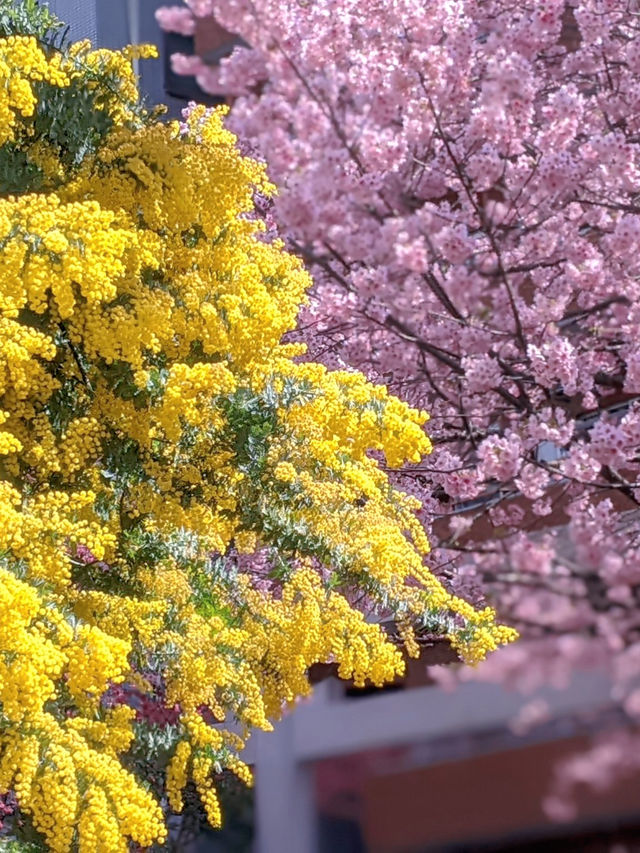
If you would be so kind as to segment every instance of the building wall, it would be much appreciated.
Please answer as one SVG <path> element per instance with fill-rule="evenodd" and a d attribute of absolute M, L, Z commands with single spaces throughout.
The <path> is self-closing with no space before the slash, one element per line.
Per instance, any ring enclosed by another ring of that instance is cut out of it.
<path fill-rule="evenodd" d="M 93 42 L 97 38 L 97 13 L 96 9 L 97 3 L 84 0 L 47 0 L 47 4 L 51 10 L 55 14 L 70 27 L 70 35 L 72 39 L 90 38 Z M 113 0 L 116 4 L 118 0 Z"/>
<path fill-rule="evenodd" d="M 575 817 L 566 825 L 553 824 L 542 809 L 542 803 L 550 789 L 556 762 L 589 748 L 589 740 L 586 736 L 545 742 L 396 773 L 371 774 L 364 784 L 362 829 L 368 853 L 425 853 L 453 849 L 468 851 L 517 848 L 524 841 L 562 836 L 568 839 L 583 830 L 601 828 L 611 829 L 640 822 L 640 773 L 621 779 L 611 787 L 598 791 L 586 788 L 579 792 Z"/>

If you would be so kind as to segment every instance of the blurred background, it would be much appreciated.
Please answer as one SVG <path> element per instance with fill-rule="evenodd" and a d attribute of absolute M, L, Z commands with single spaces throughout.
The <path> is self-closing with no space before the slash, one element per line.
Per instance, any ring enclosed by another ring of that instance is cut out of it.
<path fill-rule="evenodd" d="M 633 769 L 639 762 L 623 718 L 612 699 L 609 673 L 596 667 L 527 695 L 500 684 L 467 681 L 453 689 L 445 689 L 457 665 L 436 647 L 427 645 L 420 660 L 410 662 L 406 678 L 384 690 L 358 690 L 334 677 L 329 669 L 317 673 L 316 691 L 269 734 L 258 733 L 250 742 L 247 759 L 255 767 L 256 789 L 251 792 L 230 783 L 222 791 L 227 824 L 221 833 L 202 829 L 197 819 L 191 828 L 186 818 L 175 825 L 173 849 L 188 851 L 254 851 L 260 853 L 486 853 L 490 851 L 529 853 L 630 853 L 640 850 L 640 773 Z M 194 78 L 172 72 L 171 54 L 197 55 L 213 64 L 232 50 L 236 39 L 209 21 L 191 37 L 161 31 L 154 17 L 163 0 L 49 0 L 50 8 L 69 25 L 72 39 L 88 37 L 98 46 L 114 47 L 133 42 L 153 42 L 160 47 L 160 60 L 140 63 L 141 87 L 150 104 L 165 103 L 175 118 L 191 99 L 210 105 L 220 100 L 201 91 Z M 521 646 L 517 654 L 534 657 L 542 652 L 533 643 Z M 569 767 L 572 781 L 570 794 L 562 788 L 562 770 Z"/>

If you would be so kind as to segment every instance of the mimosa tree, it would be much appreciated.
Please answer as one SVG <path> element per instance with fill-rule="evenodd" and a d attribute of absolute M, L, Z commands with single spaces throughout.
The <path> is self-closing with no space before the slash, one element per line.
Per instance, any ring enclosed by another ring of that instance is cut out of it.
<path fill-rule="evenodd" d="M 416 515 L 419 502 L 391 486 L 384 469 L 418 461 L 431 447 L 422 427 L 427 417 L 353 371 L 334 371 L 304 359 L 304 347 L 286 342 L 311 282 L 301 263 L 267 234 L 253 201 L 275 192 L 261 165 L 240 155 L 220 111 L 194 110 L 185 124 L 167 123 L 141 107 L 131 60 L 153 54 L 149 47 L 115 52 L 65 42 L 48 12 L 34 2 L 0 4 L 0 615 L 0 794 L 8 793 L 40 845 L 55 851 L 126 851 L 130 840 L 145 848 L 164 839 L 167 812 L 181 810 L 184 787 L 194 785 L 213 826 L 221 820 L 214 779 L 225 769 L 250 782 L 250 772 L 238 755 L 251 728 L 268 728 L 288 704 L 310 691 L 307 669 L 316 662 L 337 662 L 341 677 L 380 685 L 403 671 L 403 655 L 378 622 L 393 617 L 409 653 L 416 654 L 416 630 L 445 636 L 464 660 L 475 662 L 515 633 L 446 590 L 423 563 L 430 546 Z M 224 727 L 233 719 L 245 737 Z"/>

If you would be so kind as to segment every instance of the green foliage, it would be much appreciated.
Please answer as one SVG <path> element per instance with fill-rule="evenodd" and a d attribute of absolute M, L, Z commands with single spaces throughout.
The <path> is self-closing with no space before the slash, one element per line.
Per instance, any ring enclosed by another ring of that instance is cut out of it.
<path fill-rule="evenodd" d="M 0 0 L 0 37 L 5 37 L 17 34 L 24 35 L 32 35 L 41 40 L 50 39 L 62 42 L 65 37 L 62 24 L 46 5 L 42 5 L 36 0 Z"/>
<path fill-rule="evenodd" d="M 99 88 L 88 89 L 85 80 L 73 80 L 69 86 L 60 87 L 44 82 L 35 87 L 38 103 L 33 122 L 33 131 L 35 139 L 44 139 L 57 150 L 61 162 L 68 168 L 77 168 L 90 154 L 94 153 L 113 125 L 112 120 L 104 110 Z"/>
<path fill-rule="evenodd" d="M 0 148 L 0 196 L 19 193 L 27 190 L 38 191 L 42 188 L 45 178 L 43 173 L 39 166 L 29 160 L 28 153 L 12 143 L 8 143 Z"/>
<path fill-rule="evenodd" d="M 0 853 L 41 853 L 46 848 L 42 836 L 36 831 L 27 817 L 19 813 L 11 818 L 9 825 L 14 827 L 19 833 L 19 837 L 4 838 L 0 837 Z"/>

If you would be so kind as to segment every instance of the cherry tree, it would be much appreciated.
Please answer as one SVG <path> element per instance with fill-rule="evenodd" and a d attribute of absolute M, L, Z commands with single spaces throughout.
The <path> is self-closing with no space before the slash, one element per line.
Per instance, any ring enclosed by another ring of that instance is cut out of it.
<path fill-rule="evenodd" d="M 429 461 L 398 474 L 403 486 L 419 496 L 432 527 L 432 567 L 466 595 L 479 589 L 498 606 L 502 618 L 516 622 L 530 642 L 504 650 L 473 675 L 506 680 L 522 688 L 566 683 L 575 668 L 604 665 L 614 677 L 614 696 L 631 723 L 640 719 L 640 20 L 638 0 L 357 0 L 187 0 L 187 6 L 162 9 L 157 15 L 163 27 L 191 34 L 209 17 L 246 42 L 214 68 L 195 57 L 173 56 L 175 70 L 195 75 L 203 90 L 227 96 L 232 104 L 229 125 L 265 162 L 281 193 L 267 212 L 276 232 L 308 263 L 315 277 L 314 298 L 305 318 L 305 338 L 314 357 L 363 370 L 430 412 L 435 449 Z M 564 794 L 578 781 L 601 781 L 632 754 L 625 737 L 567 765 L 558 786 Z M 557 797 L 549 807 L 561 816 Z"/>

